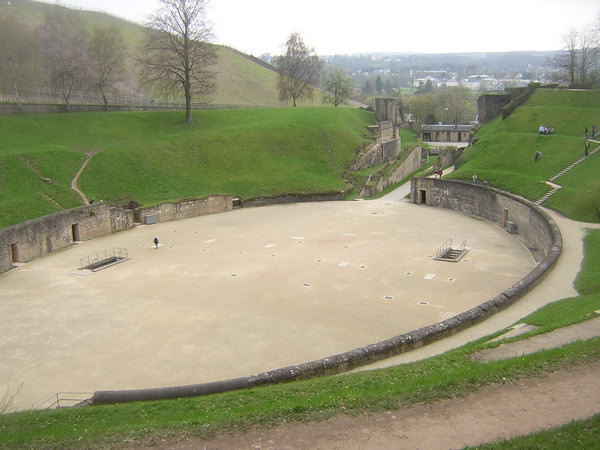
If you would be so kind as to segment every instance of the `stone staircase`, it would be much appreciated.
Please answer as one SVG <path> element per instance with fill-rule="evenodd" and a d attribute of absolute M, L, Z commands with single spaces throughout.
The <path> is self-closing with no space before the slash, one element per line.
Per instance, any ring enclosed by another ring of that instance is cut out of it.
<path fill-rule="evenodd" d="M 587 156 L 583 156 L 578 159 L 548 179 L 545 183 L 551 187 L 551 189 L 541 197 L 534 202 L 538 206 L 544 203 L 547 199 L 556 193 L 562 186 L 554 183 L 557 179 L 564 175 L 571 170 L 592 156 L 600 150 L 600 145 L 599 145 L 589 151 Z M 589 141 L 597 144 L 600 143 L 599 141 Z"/>

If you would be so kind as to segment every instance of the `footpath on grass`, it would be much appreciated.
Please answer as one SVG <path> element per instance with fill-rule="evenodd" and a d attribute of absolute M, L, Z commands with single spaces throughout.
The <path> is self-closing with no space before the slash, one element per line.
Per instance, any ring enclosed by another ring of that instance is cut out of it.
<path fill-rule="evenodd" d="M 540 377 L 523 379 L 507 384 L 492 385 L 466 396 L 408 408 L 355 417 L 339 416 L 322 422 L 285 424 L 274 428 L 256 427 L 245 433 L 220 435 L 211 440 L 184 438 L 178 442 L 161 441 L 157 448 L 188 449 L 333 449 L 426 449 L 432 450 L 456 448 L 479 445 L 557 427 L 574 420 L 584 420 L 600 412 L 600 360 L 581 366 L 562 370 Z"/>

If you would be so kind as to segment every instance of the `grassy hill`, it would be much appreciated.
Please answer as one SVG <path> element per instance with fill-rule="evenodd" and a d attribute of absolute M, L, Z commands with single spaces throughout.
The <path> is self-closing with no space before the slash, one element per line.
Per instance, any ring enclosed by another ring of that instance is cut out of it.
<path fill-rule="evenodd" d="M 349 108 L 318 108 L 198 111 L 193 114 L 196 122 L 193 126 L 183 124 L 183 112 L 76 113 L 57 115 L 30 115 L 0 116 L 0 210 L 0 228 L 59 210 L 80 205 L 82 200 L 70 188 L 71 181 L 88 152 L 99 150 L 79 179 L 79 187 L 91 198 L 112 202 L 131 200 L 146 205 L 184 198 L 204 196 L 213 193 L 230 193 L 243 198 L 281 193 L 320 192 L 346 189 L 343 172 L 356 155 L 355 151 L 365 140 L 366 126 L 374 122 L 373 114 Z"/>
<path fill-rule="evenodd" d="M 583 155 L 584 147 L 584 129 L 600 124 L 600 91 L 575 91 L 538 89 L 526 104 L 518 109 L 505 120 L 498 118 L 483 127 L 477 134 L 479 140 L 464 153 L 465 162 L 451 177 L 470 180 L 473 173 L 477 173 L 480 179 L 487 179 L 491 185 L 522 195 L 534 201 L 551 188 L 543 182 Z M 545 206 L 558 210 L 573 219 L 592 222 L 600 222 L 600 183 L 596 175 L 600 172 L 600 154 L 597 154 L 555 182 L 564 187 L 546 202 Z M 541 124 L 554 128 L 554 135 L 538 135 L 538 129 Z M 544 155 L 538 162 L 534 162 L 535 151 L 541 151 Z"/>
<path fill-rule="evenodd" d="M 225 46 L 217 46 L 218 60 L 212 69 L 216 74 L 215 80 L 217 88 L 210 100 L 217 104 L 229 104 L 252 105 L 280 107 L 289 105 L 279 101 L 276 85 L 277 73 L 255 62 L 243 54 Z M 102 12 L 75 10 L 82 19 L 90 31 L 97 25 L 112 25 L 120 29 L 127 44 L 129 55 L 135 55 L 143 41 L 143 28 L 138 24 Z M 0 1 L 0 15 L 9 15 L 22 18 L 39 25 L 43 23 L 46 12 L 54 8 L 65 8 L 59 5 L 28 0 L 11 0 L 10 4 L 6 1 Z M 130 86 L 135 86 L 137 77 L 134 63 L 130 62 L 128 66 L 131 72 L 130 79 L 126 84 Z M 304 101 L 304 105 L 312 104 L 312 101 Z M 316 97 L 315 104 L 319 103 L 320 99 Z"/>

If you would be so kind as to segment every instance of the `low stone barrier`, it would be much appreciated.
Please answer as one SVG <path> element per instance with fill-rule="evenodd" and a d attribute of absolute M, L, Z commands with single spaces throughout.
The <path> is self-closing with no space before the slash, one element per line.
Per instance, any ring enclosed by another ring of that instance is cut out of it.
<path fill-rule="evenodd" d="M 456 181 L 437 179 L 420 178 L 412 181 L 412 199 L 414 203 L 453 209 L 466 214 L 476 215 L 493 221 L 502 226 L 508 217 L 516 220 L 519 235 L 527 245 L 538 245 L 544 256 L 542 261 L 525 277 L 510 288 L 477 306 L 443 321 L 370 345 L 321 359 L 250 376 L 208 383 L 150 389 L 107 391 L 96 391 L 89 403 L 99 404 L 154 400 L 195 396 L 260 386 L 340 373 L 421 347 L 458 332 L 479 322 L 513 303 L 538 282 L 557 261 L 562 250 L 562 238 L 557 225 L 549 215 L 526 199 L 492 188 Z"/>
<path fill-rule="evenodd" d="M 135 222 L 149 224 L 184 219 L 229 211 L 233 209 L 233 196 L 228 194 L 214 194 L 204 198 L 183 200 L 178 202 L 166 202 L 153 207 L 137 208 L 133 211 Z"/>
<path fill-rule="evenodd" d="M 268 197 L 257 197 L 239 200 L 239 206 L 244 208 L 249 207 L 255 207 L 279 204 L 284 204 L 304 202 L 340 201 L 344 200 L 345 196 L 345 193 L 341 191 L 336 192 L 314 193 L 308 193 L 304 194 L 296 193 L 284 194 Z"/>

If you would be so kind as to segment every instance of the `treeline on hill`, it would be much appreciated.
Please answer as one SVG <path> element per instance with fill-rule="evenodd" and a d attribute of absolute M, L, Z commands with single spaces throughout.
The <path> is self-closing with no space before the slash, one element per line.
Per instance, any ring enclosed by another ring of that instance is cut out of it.
<path fill-rule="evenodd" d="M 75 91 L 93 91 L 102 97 L 104 104 L 108 103 L 107 94 L 118 86 L 122 90 L 134 90 L 133 77 L 130 73 L 133 69 L 122 28 L 115 24 L 105 23 L 97 23 L 91 26 L 83 20 L 82 15 L 70 9 L 56 5 L 46 5 L 38 10 L 39 15 L 27 14 L 25 10 L 4 5 L 0 12 L 0 92 L 10 95 L 20 105 L 23 97 L 34 91 L 39 95 L 43 93 L 60 97 L 68 109 Z"/>

